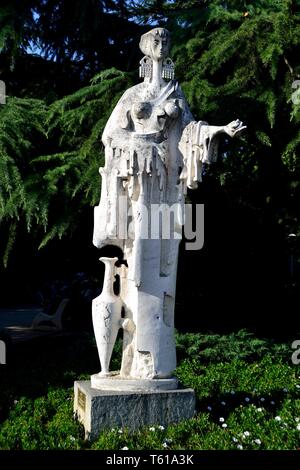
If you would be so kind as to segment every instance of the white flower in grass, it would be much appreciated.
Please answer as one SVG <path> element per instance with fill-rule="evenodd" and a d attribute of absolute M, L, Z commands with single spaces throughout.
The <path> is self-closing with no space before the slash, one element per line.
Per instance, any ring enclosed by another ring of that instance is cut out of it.
<path fill-rule="evenodd" d="M 127 446 L 125 446 L 120 450 L 129 450 Z"/>
<path fill-rule="evenodd" d="M 257 409 L 258 412 L 262 412 L 264 410 L 260 407 L 258 408 Z"/>
<path fill-rule="evenodd" d="M 300 420 L 299 416 L 298 418 L 297 416 L 295 419 L 296 422 L 299 422 Z"/>
<path fill-rule="evenodd" d="M 223 406 L 227 405 L 226 404 L 226 402 L 222 401 L 221 404 Z"/>
<path fill-rule="evenodd" d="M 159 424 L 158 429 L 163 431 L 165 429 L 164 426 L 160 425 Z"/>
<path fill-rule="evenodd" d="M 162 446 L 165 448 L 169 447 L 167 446 L 169 445 L 165 442 L 163 442 Z"/>
<path fill-rule="evenodd" d="M 250 436 L 250 432 L 249 431 L 245 431 L 243 434 L 244 439 L 245 437 L 249 437 Z"/>
<path fill-rule="evenodd" d="M 70 435 L 72 436 L 69 436 L 70 440 L 73 442 L 76 440 L 74 436 Z"/>
<path fill-rule="evenodd" d="M 289 389 L 285 388 L 284 387 L 283 392 L 287 393 L 289 391 L 287 390 Z"/>
<path fill-rule="evenodd" d="M 299 432 L 300 430 L 300 424 L 297 424 L 296 430 L 297 429 Z"/>
<path fill-rule="evenodd" d="M 281 417 L 280 416 L 276 416 L 275 418 L 275 422 L 276 421 L 280 422 L 281 421 Z"/>
<path fill-rule="evenodd" d="M 248 397 L 246 397 L 245 400 L 246 402 L 250 402 L 250 398 Z"/>
<path fill-rule="evenodd" d="M 296 386 L 297 389 L 300 389 L 300 385 L 298 383 Z"/>
<path fill-rule="evenodd" d="M 119 434 L 122 434 L 123 432 L 122 428 L 121 430 L 120 428 L 118 431 Z"/>
<path fill-rule="evenodd" d="M 155 431 L 155 427 L 150 427 L 149 430 L 153 432 Z"/>
<path fill-rule="evenodd" d="M 219 420 L 219 422 L 224 423 L 225 421 L 226 420 L 222 417 L 220 417 Z"/>
<path fill-rule="evenodd" d="M 225 423 L 223 423 L 222 426 L 223 428 L 227 428 L 227 424 Z"/>
<path fill-rule="evenodd" d="M 237 443 L 238 441 L 239 440 L 235 437 L 232 438 L 233 442 Z"/>
<path fill-rule="evenodd" d="M 237 447 L 238 448 L 236 449 L 243 450 L 243 446 L 240 444 L 238 444 Z"/>
<path fill-rule="evenodd" d="M 259 439 L 255 439 L 254 442 L 255 444 L 260 445 L 261 445 L 261 440 Z"/>
<path fill-rule="evenodd" d="M 170 438 L 166 438 L 164 442 L 167 444 L 170 444 L 174 441 Z"/>
<path fill-rule="evenodd" d="M 232 389 L 230 393 L 232 394 L 230 395 L 235 395 L 235 391 L 233 390 Z"/>
<path fill-rule="evenodd" d="M 271 405 L 275 405 L 275 402 L 273 401 L 270 402 Z"/>
<path fill-rule="evenodd" d="M 207 409 L 208 411 L 212 411 L 212 407 L 211 406 L 207 406 Z"/>
<path fill-rule="evenodd" d="M 260 399 L 261 402 L 264 402 L 265 400 L 264 396 L 263 398 L 262 396 Z"/>

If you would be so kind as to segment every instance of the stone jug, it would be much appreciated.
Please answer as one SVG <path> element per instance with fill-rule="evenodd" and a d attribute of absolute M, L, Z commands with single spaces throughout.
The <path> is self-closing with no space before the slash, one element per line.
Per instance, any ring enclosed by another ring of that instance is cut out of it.
<path fill-rule="evenodd" d="M 102 293 L 92 301 L 92 316 L 94 332 L 101 366 L 101 371 L 99 375 L 105 376 L 109 374 L 109 366 L 114 345 L 117 337 L 118 331 L 121 326 L 121 316 L 122 302 L 120 297 L 115 295 L 113 289 L 113 285 L 115 278 L 114 272 L 115 270 L 115 264 L 118 259 L 117 257 L 112 258 L 104 257 L 99 258 L 105 265 L 105 273 Z"/>

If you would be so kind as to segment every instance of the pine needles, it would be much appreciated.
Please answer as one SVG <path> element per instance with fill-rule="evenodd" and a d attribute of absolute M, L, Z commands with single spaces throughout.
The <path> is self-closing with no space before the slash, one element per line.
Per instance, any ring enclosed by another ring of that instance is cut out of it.
<path fill-rule="evenodd" d="M 104 157 L 101 136 L 106 122 L 113 107 L 121 94 L 131 83 L 128 75 L 113 69 L 99 74 L 93 79 L 92 84 L 47 106 L 43 101 L 17 98 L 8 98 L 7 105 L 0 107 L 0 224 L 10 224 L 7 246 L 0 244 L 3 262 L 7 265 L 8 257 L 16 237 L 18 224 L 25 223 L 28 231 L 40 237 L 40 227 L 44 228 L 44 234 L 38 242 L 40 248 L 44 247 L 49 241 L 56 237 L 60 238 L 68 233 L 72 233 L 78 225 L 81 213 L 98 202 L 100 194 L 100 179 L 97 174 Z"/>

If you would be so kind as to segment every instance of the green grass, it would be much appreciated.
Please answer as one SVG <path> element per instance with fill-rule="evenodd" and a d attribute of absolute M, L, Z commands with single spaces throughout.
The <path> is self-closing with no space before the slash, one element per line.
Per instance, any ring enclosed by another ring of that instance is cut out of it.
<path fill-rule="evenodd" d="M 83 427 L 73 418 L 73 380 L 86 378 L 99 368 L 94 341 L 87 335 L 56 345 L 53 351 L 53 343 L 44 344 L 37 358 L 36 348 L 24 355 L 19 366 L 16 356 L 14 368 L 5 370 L 0 385 L 1 420 L 0 425 L 0 449 L 109 449 L 118 450 L 124 447 L 136 450 L 185 449 L 189 450 L 240 449 L 262 449 L 292 450 L 300 447 L 300 366 L 293 365 L 290 358 L 292 351 L 289 343 L 279 344 L 273 341 L 259 339 L 244 331 L 228 335 L 177 334 L 179 365 L 176 372 L 182 384 L 195 389 L 197 400 L 197 412 L 194 418 L 165 429 L 158 424 L 130 434 L 126 429 L 113 429 L 101 434 L 95 442 L 85 442 L 83 438 Z M 117 367 L 120 357 L 120 343 L 114 359 L 114 367 Z"/>

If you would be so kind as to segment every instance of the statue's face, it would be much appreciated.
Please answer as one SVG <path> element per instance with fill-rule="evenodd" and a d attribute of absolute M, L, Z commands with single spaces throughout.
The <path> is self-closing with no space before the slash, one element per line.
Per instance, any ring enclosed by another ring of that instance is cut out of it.
<path fill-rule="evenodd" d="M 167 36 L 162 37 L 158 34 L 151 34 L 150 39 L 149 37 L 150 45 L 149 43 L 150 57 L 154 60 L 159 61 L 163 60 L 168 56 L 169 52 L 169 41 Z"/>

